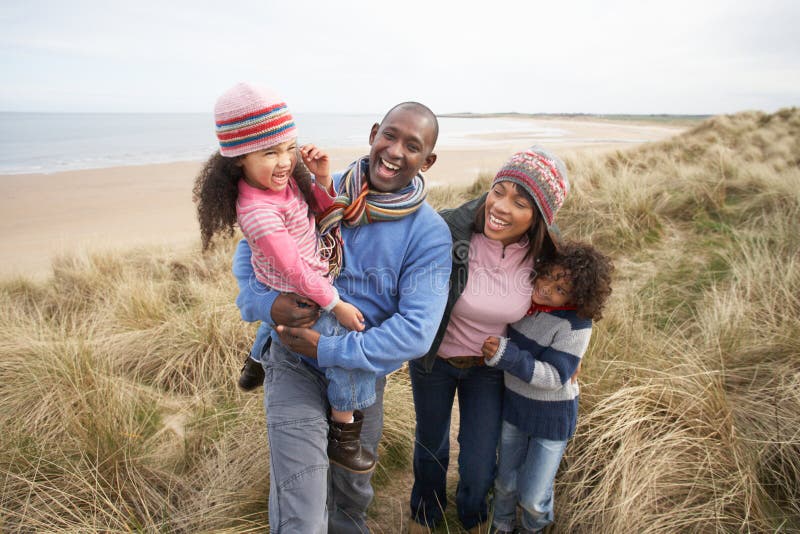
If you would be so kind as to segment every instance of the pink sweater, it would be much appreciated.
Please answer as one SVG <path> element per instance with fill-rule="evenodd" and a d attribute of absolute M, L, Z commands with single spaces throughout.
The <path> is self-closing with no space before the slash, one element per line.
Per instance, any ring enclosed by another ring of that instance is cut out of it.
<path fill-rule="evenodd" d="M 338 293 L 328 278 L 328 265 L 319 258 L 315 220 L 309 213 L 308 206 L 292 178 L 288 186 L 281 191 L 265 190 L 252 187 L 242 180 L 238 183 L 237 215 L 238 223 L 252 251 L 252 264 L 258 281 L 278 291 L 293 292 L 310 298 L 328 312 L 339 302 Z M 324 210 L 333 203 L 332 189 L 328 192 L 314 184 L 312 190 L 319 207 Z"/>
<path fill-rule="evenodd" d="M 508 323 L 515 323 L 524 316 L 531 304 L 532 285 L 530 279 L 533 264 L 531 260 L 524 260 L 528 247 L 528 239 L 503 247 L 501 242 L 491 239 L 480 233 L 474 233 L 470 241 L 470 251 L 467 282 L 463 292 L 455 304 L 444 336 L 437 354 L 442 357 L 475 356 L 481 355 L 481 347 L 488 336 L 506 337 Z"/>

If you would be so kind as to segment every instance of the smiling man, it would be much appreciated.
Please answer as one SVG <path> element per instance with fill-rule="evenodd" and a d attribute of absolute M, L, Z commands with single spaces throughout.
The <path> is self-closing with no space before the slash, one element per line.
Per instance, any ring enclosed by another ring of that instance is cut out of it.
<path fill-rule="evenodd" d="M 367 508 L 372 499 L 371 473 L 355 474 L 327 461 L 328 407 L 324 368 L 332 366 L 376 372 L 376 402 L 364 410 L 360 445 L 375 456 L 382 429 L 384 377 L 407 361 L 425 354 L 434 339 L 445 306 L 451 263 L 451 234 L 441 217 L 425 202 L 426 190 L 422 174 L 437 161 L 433 151 L 438 134 L 436 115 L 420 103 L 408 102 L 395 106 L 369 131 L 370 153 L 333 178 L 339 196 L 319 223 L 322 234 L 338 224 L 341 230 L 344 258 L 342 270 L 335 283 L 341 298 L 362 310 L 367 328 L 362 332 L 351 331 L 335 336 L 322 336 L 310 327 L 320 314 L 314 302 L 296 295 L 279 294 L 259 284 L 253 275 L 248 245 L 243 241 L 237 250 L 233 269 L 241 290 L 237 302 L 245 321 L 263 320 L 252 353 L 263 356 L 265 397 L 270 458 L 270 525 L 272 532 L 368 532 L 365 522 Z M 279 335 L 269 327 L 276 323 Z"/>
<path fill-rule="evenodd" d="M 432 152 L 438 133 L 438 122 L 433 114 L 427 107 L 414 103 L 403 103 L 390 110 L 380 124 L 374 124 L 370 132 L 369 141 L 371 148 L 369 160 L 370 178 L 371 187 L 376 191 L 385 192 L 397 191 L 409 185 L 417 171 L 426 171 L 436 162 L 436 155 Z"/>

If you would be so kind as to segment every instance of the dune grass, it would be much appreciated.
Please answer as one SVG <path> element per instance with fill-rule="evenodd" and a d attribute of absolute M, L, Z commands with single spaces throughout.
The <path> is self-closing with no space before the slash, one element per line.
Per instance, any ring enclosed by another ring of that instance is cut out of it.
<path fill-rule="evenodd" d="M 555 532 L 790 532 L 800 530 L 800 140 L 800 109 L 786 109 L 773 114 L 751 112 L 713 118 L 672 139 L 602 156 L 574 156 L 567 160 L 574 186 L 558 221 L 565 236 L 589 240 L 613 256 L 618 270 L 607 316 L 598 324 L 582 372 L 581 417 L 557 479 Z M 263 531 L 267 525 L 268 453 L 260 394 L 241 394 L 233 385 L 256 328 L 241 321 L 234 303 L 236 287 L 229 270 L 234 241 L 222 241 L 211 255 L 177 255 L 163 249 L 141 249 L 124 254 L 65 257 L 54 260 L 52 277 L 42 283 L 20 278 L 0 282 L 0 532 L 72 531 L 215 532 Z M 406 520 L 414 411 L 407 374 L 401 371 L 389 377 L 386 396 L 386 420 L 370 526 L 375 532 L 399 532 Z M 470 187 L 434 189 L 429 200 L 437 207 L 453 206 L 484 191 L 491 177 L 483 176 Z M 451 500 L 442 532 L 460 532 Z"/>

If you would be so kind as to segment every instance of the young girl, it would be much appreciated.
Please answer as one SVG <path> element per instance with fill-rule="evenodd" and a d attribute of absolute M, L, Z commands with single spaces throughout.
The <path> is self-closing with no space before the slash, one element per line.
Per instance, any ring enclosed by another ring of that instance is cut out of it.
<path fill-rule="evenodd" d="M 578 383 L 571 380 L 589 344 L 593 320 L 599 320 L 605 302 L 611 291 L 611 276 L 613 266 L 608 258 L 588 244 L 569 242 L 562 245 L 554 258 L 537 266 L 531 300 L 532 304 L 527 316 L 510 326 L 507 338 L 488 337 L 481 348 L 487 365 L 504 370 L 505 391 L 497 476 L 495 480 L 493 533 L 515 532 L 516 509 L 518 503 L 522 509 L 522 528 L 516 532 L 539 532 L 553 521 L 553 487 L 555 476 L 568 441 L 575 431 L 579 390 Z"/>
<path fill-rule="evenodd" d="M 364 330 L 363 316 L 357 308 L 341 300 L 329 277 L 337 273 L 342 262 L 336 234 L 318 239 L 314 215 L 321 213 L 333 203 L 334 196 L 328 155 L 313 145 L 305 145 L 298 150 L 296 125 L 285 103 L 270 89 L 240 82 L 223 94 L 215 105 L 216 132 L 221 149 L 210 158 L 196 180 L 194 191 L 204 250 L 208 249 L 212 238 L 218 232 L 233 233 L 234 225 L 239 225 L 252 250 L 252 264 L 258 281 L 278 291 L 296 293 L 316 302 L 325 312 L 315 328 L 325 330 L 323 334 L 338 334 L 339 324 L 352 330 Z M 328 368 L 326 372 L 331 415 L 328 450 L 330 460 L 356 472 L 368 472 L 374 468 L 375 458 L 360 446 L 361 412 L 354 409 L 368 407 L 375 397 L 364 398 L 357 396 L 363 391 L 374 392 L 375 375 L 366 371 Z M 298 163 L 298 151 L 303 161 Z"/>

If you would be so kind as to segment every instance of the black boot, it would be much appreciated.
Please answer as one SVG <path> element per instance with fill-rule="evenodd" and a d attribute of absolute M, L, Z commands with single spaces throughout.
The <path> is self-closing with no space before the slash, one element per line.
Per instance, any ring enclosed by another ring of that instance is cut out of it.
<path fill-rule="evenodd" d="M 250 391 L 264 384 L 265 374 L 261 363 L 254 360 L 248 355 L 241 370 L 237 385 L 244 391 Z"/>
<path fill-rule="evenodd" d="M 328 439 L 328 446 L 327 451 L 330 462 L 337 464 L 352 472 L 359 473 L 369 473 L 375 468 L 375 459 L 373 455 L 361 447 L 360 437 L 363 421 L 363 413 L 357 410 L 353 413 L 354 423 L 341 423 L 330 420 Z"/>

